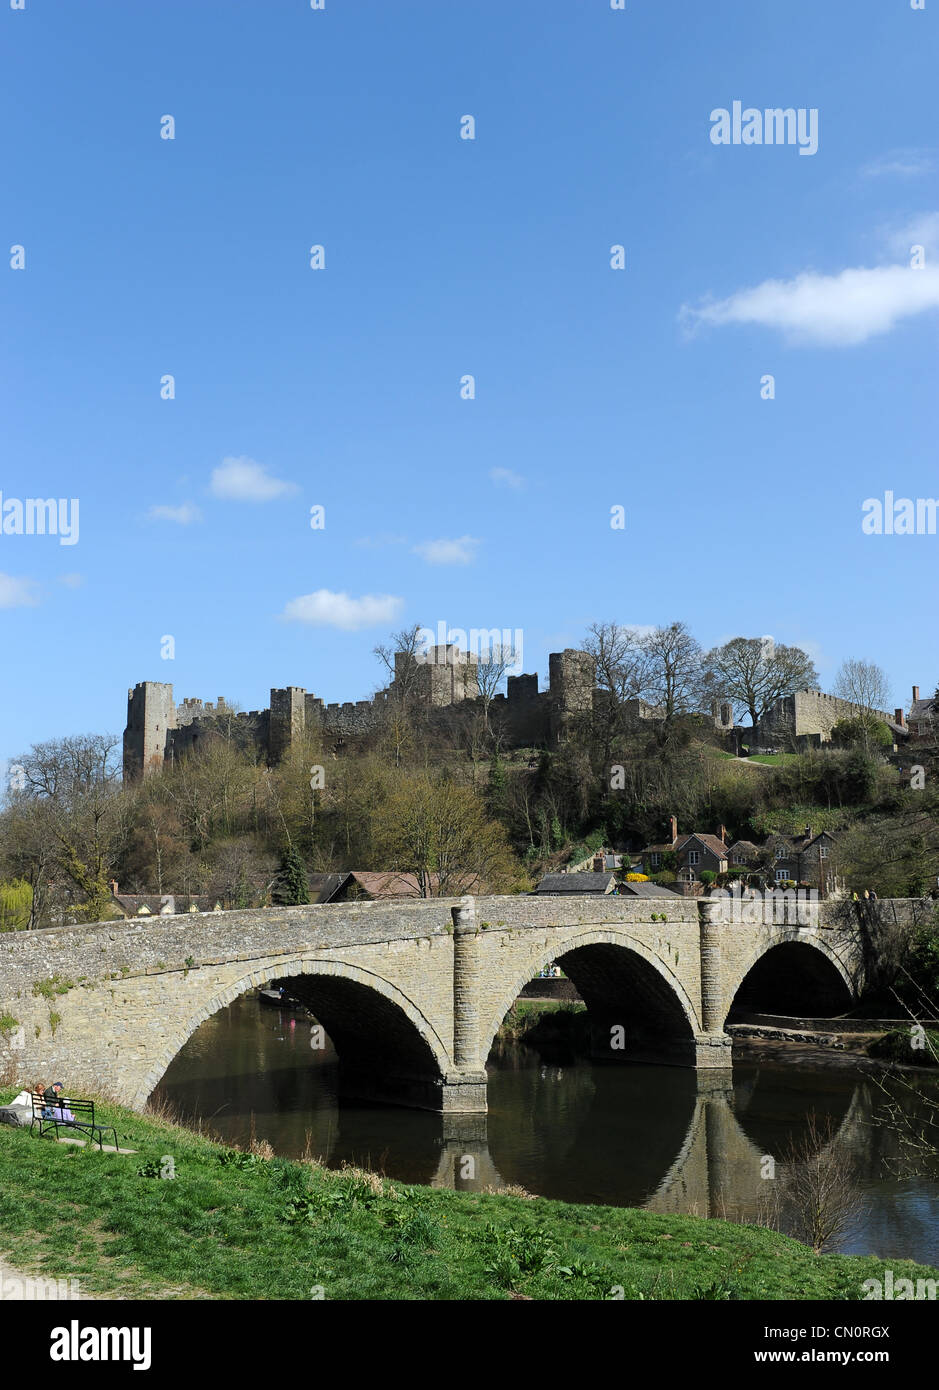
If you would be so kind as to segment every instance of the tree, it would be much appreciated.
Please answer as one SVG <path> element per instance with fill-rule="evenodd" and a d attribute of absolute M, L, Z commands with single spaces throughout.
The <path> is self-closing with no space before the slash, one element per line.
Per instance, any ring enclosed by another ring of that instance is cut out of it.
<path fill-rule="evenodd" d="M 74 914 L 85 921 L 101 920 L 107 915 L 111 900 L 109 880 L 128 836 L 128 802 L 122 793 L 117 755 L 118 739 L 110 735 L 83 735 L 37 744 L 17 759 L 24 772 L 24 786 L 9 794 L 10 809 L 28 826 L 35 851 L 41 857 L 43 879 L 53 867 L 69 881 L 81 900 L 74 905 Z M 36 880 L 25 874 L 36 892 Z"/>
<path fill-rule="evenodd" d="M 815 689 L 818 685 L 818 676 L 811 658 L 800 648 L 771 642 L 765 639 L 737 637 L 717 648 L 711 650 L 704 659 L 708 683 L 750 716 L 754 728 L 761 723 L 776 701 L 801 689 Z"/>
<path fill-rule="evenodd" d="M 0 932 L 5 932 L 25 929 L 29 926 L 32 913 L 32 888 L 26 880 L 17 879 L 9 882 L 0 882 Z"/>
<path fill-rule="evenodd" d="M 883 727 L 881 716 L 889 699 L 889 681 L 884 671 L 874 663 L 859 659 L 850 659 L 842 662 L 835 679 L 833 692 L 836 696 L 857 706 L 859 710 L 856 720 L 865 752 L 869 754 L 878 741 L 877 734 L 878 726 Z"/>
<path fill-rule="evenodd" d="M 420 635 L 423 630 L 420 624 L 414 624 L 393 634 L 389 643 L 376 645 L 373 652 L 385 668 L 390 681 L 384 702 L 380 707 L 382 732 L 392 752 L 395 766 L 400 767 L 404 753 L 412 746 L 414 723 L 417 711 L 420 670 L 424 654 Z"/>
<path fill-rule="evenodd" d="M 848 747 L 861 747 L 867 752 L 877 748 L 891 748 L 895 737 L 888 726 L 878 719 L 870 719 L 862 717 L 840 719 L 832 726 L 831 735 L 834 740 Z"/>
<path fill-rule="evenodd" d="M 666 627 L 659 627 L 642 638 L 642 649 L 646 662 L 645 687 L 651 702 L 658 706 L 664 717 L 663 735 L 665 742 L 669 739 L 676 716 L 696 710 L 699 699 L 702 679 L 701 648 L 684 623 L 675 622 Z"/>
<path fill-rule="evenodd" d="M 373 812 L 374 839 L 379 863 L 376 867 L 416 875 L 421 897 L 457 896 L 467 892 L 502 891 L 518 882 L 518 868 L 501 824 L 488 819 L 479 798 L 467 787 L 461 787 L 449 776 L 423 772 L 399 777 L 386 798 Z"/>
<path fill-rule="evenodd" d="M 309 903 L 309 887 L 303 862 L 298 850 L 291 845 L 284 852 L 281 859 L 280 874 L 272 892 L 273 901 L 279 905 L 297 905 Z"/>
<path fill-rule="evenodd" d="M 598 733 L 602 746 L 603 767 L 609 767 L 614 740 L 624 727 L 624 707 L 627 701 L 641 697 L 649 683 L 652 670 L 651 658 L 636 630 L 609 622 L 598 622 L 591 625 L 581 647 L 594 661 L 594 686 L 606 696 L 597 702 Z"/>
<path fill-rule="evenodd" d="M 492 703 L 508 671 L 519 662 L 520 658 L 513 648 L 492 643 L 479 658 L 475 665 L 479 697 L 482 706 L 484 732 L 488 741 L 492 737 L 491 714 Z"/>

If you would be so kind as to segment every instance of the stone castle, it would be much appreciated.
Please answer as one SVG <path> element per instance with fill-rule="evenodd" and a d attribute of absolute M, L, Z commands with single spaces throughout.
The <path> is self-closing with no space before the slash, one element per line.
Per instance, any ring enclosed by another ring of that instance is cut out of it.
<path fill-rule="evenodd" d="M 271 689 L 269 708 L 237 713 L 221 696 L 215 705 L 188 698 L 175 705 L 172 685 L 144 680 L 128 691 L 127 718 L 123 747 L 124 778 L 130 782 L 199 746 L 199 741 L 224 732 L 257 749 L 273 766 L 307 730 L 315 730 L 338 746 L 377 731 L 387 708 L 406 692 L 409 701 L 420 709 L 430 727 L 446 735 L 454 733 L 456 724 L 482 709 L 477 658 L 453 644 L 432 647 L 419 658 L 405 652 L 395 652 L 393 682 L 367 701 L 328 704 L 299 686 Z M 572 720 L 600 707 L 609 694 L 596 689 L 593 659 L 583 650 L 567 649 L 549 656 L 549 689 L 540 692 L 537 674 L 508 675 L 506 693 L 494 695 L 489 705 L 489 719 L 511 747 L 552 747 L 561 743 Z M 713 700 L 708 721 L 732 749 L 747 735 L 752 742 L 805 748 L 830 743 L 833 724 L 861 713 L 859 707 L 816 690 L 803 690 L 777 700 L 756 730 L 735 728 L 732 704 Z M 626 700 L 624 710 L 637 722 L 661 720 L 662 711 L 640 699 Z M 891 716 L 885 711 L 875 711 L 900 742 L 911 736 L 901 708 Z"/>
<path fill-rule="evenodd" d="M 129 689 L 123 749 L 124 778 L 131 781 L 199 746 L 199 742 L 229 727 L 264 754 L 272 766 L 308 728 L 340 742 L 367 735 L 379 727 L 385 707 L 406 689 L 410 700 L 424 711 L 431 724 L 446 730 L 448 719 L 461 718 L 481 708 L 477 659 L 454 645 L 432 647 L 420 660 L 405 652 L 395 652 L 395 676 L 390 686 L 364 701 L 325 704 L 323 700 L 297 686 L 271 690 L 269 708 L 236 713 L 221 696 L 215 705 L 188 698 L 175 705 L 172 684 L 144 681 Z M 593 661 L 586 652 L 570 649 L 549 655 L 549 690 L 539 691 L 537 674 L 507 676 L 507 693 L 493 696 L 489 710 L 491 722 L 501 728 L 510 746 L 545 746 L 559 743 L 570 719 L 591 709 L 595 698 Z M 637 717 L 648 717 L 641 701 L 634 702 Z"/>

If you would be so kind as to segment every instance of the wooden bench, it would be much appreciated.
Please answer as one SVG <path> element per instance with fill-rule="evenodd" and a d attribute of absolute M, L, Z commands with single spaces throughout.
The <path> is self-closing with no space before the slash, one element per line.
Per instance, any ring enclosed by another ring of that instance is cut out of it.
<path fill-rule="evenodd" d="M 102 1125 L 95 1120 L 95 1106 L 92 1100 L 72 1099 L 61 1096 L 47 1098 L 42 1092 L 32 1092 L 31 1096 L 32 1104 L 32 1119 L 30 1133 L 38 1123 L 40 1137 L 51 1130 L 58 1141 L 60 1128 L 84 1131 L 99 1143 L 99 1147 L 103 1152 L 103 1132 L 113 1133 L 115 1150 L 119 1148 L 115 1127 Z M 65 1111 L 69 1111 L 74 1118 L 66 1118 Z"/>

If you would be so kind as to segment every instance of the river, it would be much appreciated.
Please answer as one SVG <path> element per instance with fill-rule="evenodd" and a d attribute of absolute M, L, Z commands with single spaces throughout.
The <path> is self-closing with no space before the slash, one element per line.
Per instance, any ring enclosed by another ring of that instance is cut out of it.
<path fill-rule="evenodd" d="M 481 1189 L 517 1186 L 544 1197 L 750 1221 L 761 1219 L 767 1199 L 767 1158 L 784 1161 L 789 1143 L 801 1141 L 814 1121 L 857 1177 L 857 1200 L 847 1224 L 830 1249 L 939 1264 L 939 1162 L 918 1163 L 916 1176 L 898 1169 L 900 1147 L 895 1128 L 885 1121 L 886 1099 L 875 1078 L 843 1065 L 827 1065 L 781 1054 L 735 1061 L 732 1085 L 699 1082 L 691 1070 L 636 1065 L 606 1066 L 514 1044 L 498 1046 L 490 1060 L 489 1117 L 441 1117 L 428 1112 L 338 1099 L 336 1052 L 311 1046 L 313 1024 L 306 1015 L 266 1008 L 246 995 L 204 1022 L 174 1060 L 155 1094 L 226 1141 L 245 1145 L 253 1134 L 285 1157 L 313 1156 L 332 1167 L 359 1164 L 406 1182 Z M 931 1119 L 927 1101 L 895 1079 L 888 1084 L 888 1095 L 914 1125 Z M 938 1101 L 939 1082 L 920 1073 L 906 1073 Z"/>

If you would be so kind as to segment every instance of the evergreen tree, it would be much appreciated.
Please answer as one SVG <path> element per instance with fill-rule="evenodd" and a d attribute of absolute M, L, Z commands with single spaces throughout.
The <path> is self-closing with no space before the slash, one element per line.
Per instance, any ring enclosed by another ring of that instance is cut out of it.
<path fill-rule="evenodd" d="M 303 862 L 298 850 L 291 845 L 282 853 L 280 873 L 272 894 L 274 904 L 287 906 L 307 904 L 309 900 L 309 887 Z"/>

